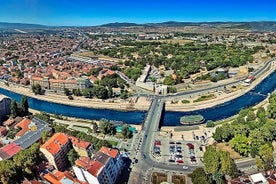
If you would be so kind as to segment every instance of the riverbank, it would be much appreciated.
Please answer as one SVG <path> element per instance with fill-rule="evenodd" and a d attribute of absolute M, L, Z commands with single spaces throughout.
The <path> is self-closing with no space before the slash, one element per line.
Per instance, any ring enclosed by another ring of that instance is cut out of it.
<path fill-rule="evenodd" d="M 147 111 L 150 105 L 151 101 L 145 97 L 132 97 L 126 100 L 118 99 L 110 99 L 106 100 L 94 99 L 90 99 L 82 97 L 75 97 L 74 95 L 74 100 L 69 100 L 67 96 L 50 93 L 46 93 L 45 95 L 35 95 L 29 87 L 25 87 L 15 84 L 9 84 L 9 86 L 0 81 L 0 88 L 1 88 L 37 99 L 49 102 L 53 102 L 59 104 L 69 105 L 79 107 L 86 107 L 96 109 L 107 109 L 123 111 Z M 258 78 L 249 86 L 227 94 L 222 92 L 216 91 L 212 93 L 215 95 L 214 99 L 198 102 L 193 101 L 199 97 L 199 95 L 193 95 L 193 97 L 187 95 L 182 97 L 176 97 L 179 99 L 178 103 L 172 103 L 170 99 L 166 101 L 166 111 L 187 112 L 216 106 L 232 100 L 241 96 L 246 93 L 252 89 L 275 70 L 276 66 L 274 62 L 271 63 L 271 68 Z M 190 103 L 184 104 L 180 101 L 189 99 Z M 205 95 L 212 94 L 209 93 Z"/>
<path fill-rule="evenodd" d="M 176 102 L 171 101 L 173 100 L 166 101 L 166 107 L 165 107 L 167 111 L 186 112 L 202 109 L 213 107 L 224 103 L 230 101 L 243 95 L 251 90 L 263 80 L 273 72 L 274 72 L 276 68 L 276 65 L 273 61 L 271 64 L 271 68 L 262 75 L 255 80 L 248 86 L 244 86 L 240 89 L 233 92 L 227 94 L 221 91 L 215 91 L 211 93 L 202 94 L 197 96 L 190 97 L 189 95 L 184 95 L 182 99 L 178 97 L 179 100 Z M 215 97 L 215 98 L 209 100 L 198 102 L 194 102 L 194 100 L 198 99 L 200 96 L 205 95 L 209 95 L 214 93 Z M 182 100 L 187 100 L 191 103 L 182 103 Z M 243 85 L 242 83 L 241 81 L 241 85 Z"/>
<path fill-rule="evenodd" d="M 52 102 L 60 104 L 75 106 L 81 107 L 85 107 L 97 109 L 108 109 L 124 111 L 144 111 L 148 110 L 149 107 L 151 102 L 145 97 L 140 97 L 136 99 L 135 97 L 131 97 L 131 98 L 126 100 L 120 99 L 104 100 L 92 98 L 94 99 L 91 99 L 82 97 L 78 97 L 74 96 L 74 100 L 69 100 L 67 96 L 63 95 L 54 94 L 50 93 L 46 93 L 45 95 L 36 95 L 32 92 L 30 88 L 21 86 L 14 84 L 9 83 L 9 87 L 2 82 L 0 82 L 0 87 L 7 90 L 23 95 L 37 99 L 45 101 Z"/>

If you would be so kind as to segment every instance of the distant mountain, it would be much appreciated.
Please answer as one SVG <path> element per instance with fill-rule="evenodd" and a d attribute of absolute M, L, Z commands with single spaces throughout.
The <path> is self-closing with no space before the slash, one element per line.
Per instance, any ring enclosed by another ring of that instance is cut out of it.
<path fill-rule="evenodd" d="M 144 25 L 134 23 L 130 23 L 124 22 L 120 23 L 118 22 L 114 22 L 116 23 L 111 23 L 100 25 L 100 27 L 108 27 L 115 28 L 119 27 L 117 28 L 122 27 L 131 27 L 138 26 L 142 26 Z"/>
<path fill-rule="evenodd" d="M 122 23 L 117 22 L 113 23 L 105 24 L 98 27 L 102 27 L 119 28 L 128 27 L 132 27 L 136 26 L 145 27 L 174 27 L 195 26 L 202 26 L 200 27 L 206 26 L 221 29 L 243 29 L 253 31 L 276 31 L 276 21 L 266 21 L 246 22 L 185 22 L 167 21 L 169 22 L 153 23 L 147 23 L 143 24 L 129 23 L 126 22 Z"/>
<path fill-rule="evenodd" d="M 12 23 L 4 22 L 0 22 L 0 29 L 36 29 L 47 28 L 50 26 L 41 25 L 37 24 L 33 24 L 19 23 Z"/>

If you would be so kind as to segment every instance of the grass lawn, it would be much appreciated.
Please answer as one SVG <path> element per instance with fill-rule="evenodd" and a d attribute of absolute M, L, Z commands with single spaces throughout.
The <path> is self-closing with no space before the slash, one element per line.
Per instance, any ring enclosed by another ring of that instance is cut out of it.
<path fill-rule="evenodd" d="M 117 142 L 115 141 L 109 140 L 108 142 L 113 146 L 117 146 Z"/>
<path fill-rule="evenodd" d="M 173 175 L 172 178 L 172 183 L 177 184 L 185 184 L 185 176 L 181 175 Z"/>
<path fill-rule="evenodd" d="M 212 99 L 216 98 L 217 97 L 213 94 L 208 94 L 210 95 L 205 95 L 201 96 L 197 99 L 192 102 L 200 102 Z"/>
<path fill-rule="evenodd" d="M 160 183 L 165 181 L 166 183 L 167 179 L 167 174 L 163 173 L 159 173 L 155 172 L 152 174 L 151 183 L 154 184 L 160 184 Z"/>
<path fill-rule="evenodd" d="M 220 150 L 226 151 L 230 153 L 230 157 L 233 159 L 238 159 L 242 158 L 239 153 L 238 153 L 232 149 L 230 145 L 227 145 L 227 143 L 219 143 L 215 144 L 215 145 L 219 151 Z"/>
<path fill-rule="evenodd" d="M 182 103 L 183 104 L 187 104 L 191 102 L 189 100 L 185 100 L 185 99 L 181 101 Z"/>

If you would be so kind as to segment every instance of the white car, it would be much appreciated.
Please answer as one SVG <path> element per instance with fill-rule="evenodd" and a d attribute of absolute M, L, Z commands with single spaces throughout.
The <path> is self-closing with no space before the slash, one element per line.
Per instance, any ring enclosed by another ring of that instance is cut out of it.
<path fill-rule="evenodd" d="M 188 169 L 188 166 L 183 166 L 184 171 L 185 170 Z"/>

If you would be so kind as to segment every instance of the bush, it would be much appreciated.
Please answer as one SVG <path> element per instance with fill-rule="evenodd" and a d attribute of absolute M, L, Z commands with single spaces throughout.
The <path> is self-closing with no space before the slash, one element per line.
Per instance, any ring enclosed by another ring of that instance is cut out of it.
<path fill-rule="evenodd" d="M 70 100 L 74 100 L 73 96 L 71 95 L 69 95 L 68 98 Z"/>
<path fill-rule="evenodd" d="M 209 120 L 208 120 L 206 124 L 206 127 L 210 128 L 211 127 L 215 127 L 215 123 L 213 121 Z"/>

